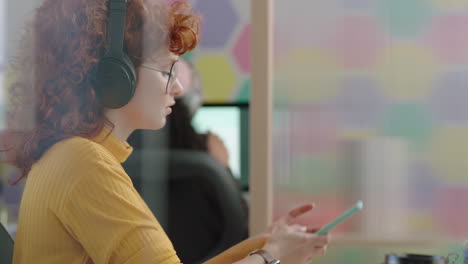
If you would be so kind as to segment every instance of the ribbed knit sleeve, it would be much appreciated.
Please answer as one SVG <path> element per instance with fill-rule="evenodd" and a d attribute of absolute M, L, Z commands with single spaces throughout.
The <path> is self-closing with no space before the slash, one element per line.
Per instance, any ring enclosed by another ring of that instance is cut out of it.
<path fill-rule="evenodd" d="M 150 211 L 133 187 L 130 179 L 119 164 L 113 157 L 97 147 L 89 147 L 89 152 L 78 162 L 81 169 L 71 170 L 71 177 L 77 179 L 69 194 L 64 201 L 64 205 L 58 215 L 67 230 L 78 240 L 95 263 L 152 263 L 171 264 L 180 263 L 170 242 L 163 230 Z"/>

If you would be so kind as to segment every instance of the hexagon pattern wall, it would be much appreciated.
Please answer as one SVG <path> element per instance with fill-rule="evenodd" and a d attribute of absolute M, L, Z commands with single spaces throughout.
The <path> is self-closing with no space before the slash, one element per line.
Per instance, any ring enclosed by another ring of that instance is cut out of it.
<path fill-rule="evenodd" d="M 214 1 L 200 0 L 192 1 L 194 5 L 194 10 L 202 16 L 201 42 L 191 59 L 200 70 L 202 77 L 202 83 L 204 90 L 204 101 L 220 103 L 227 102 L 248 102 L 249 98 L 250 82 L 250 1 L 244 0 L 218 0 Z"/>
<path fill-rule="evenodd" d="M 274 102 L 279 105 L 294 105 L 285 111 L 279 110 L 286 116 L 275 123 L 275 137 L 284 138 L 286 126 L 291 130 L 286 148 L 291 152 L 291 164 L 316 164 L 305 169 L 291 168 L 292 182 L 299 188 L 307 181 L 305 174 L 325 174 L 329 171 L 340 138 L 367 138 L 373 136 L 396 136 L 408 141 L 412 159 L 410 163 L 410 185 L 415 191 L 411 193 L 410 205 L 428 210 L 446 212 L 450 206 L 453 185 L 463 183 L 461 188 L 453 191 L 463 197 L 468 190 L 466 176 L 468 160 L 468 91 L 468 0 L 349 0 L 299 1 L 293 5 L 288 1 L 276 0 L 275 29 Z M 204 19 L 202 43 L 192 57 L 201 72 L 207 101 L 226 102 L 248 102 L 251 87 L 250 78 L 250 0 L 195 0 L 196 11 L 200 12 Z M 414 215 L 415 222 L 433 229 L 438 223 L 450 223 L 450 217 L 426 221 L 420 212 Z M 449 232 L 468 231 L 468 226 L 463 227 L 454 222 Z M 423 183 L 424 189 L 438 195 L 431 196 L 415 187 Z M 275 157 L 280 167 L 283 161 Z M 444 206 L 444 210 L 435 207 Z"/>
<path fill-rule="evenodd" d="M 284 118 L 275 119 L 274 129 L 274 170 L 284 175 L 275 175 L 276 182 L 286 189 L 300 190 L 314 197 L 321 194 L 320 189 L 330 194 L 323 196 L 323 201 L 338 201 L 330 196 L 338 196 L 344 185 L 339 183 L 343 177 L 333 169 L 338 167 L 341 140 L 354 139 L 363 140 L 376 137 L 398 138 L 407 143 L 409 151 L 408 170 L 409 195 L 408 200 L 408 220 L 415 230 L 440 231 L 450 235 L 467 233 L 468 214 L 458 212 L 467 198 L 468 188 L 468 102 L 468 0 L 352 0 L 298 1 L 293 5 L 289 2 L 276 0 L 275 24 L 274 81 L 274 103 L 279 107 Z M 285 157 L 284 152 L 288 152 L 291 159 L 284 161 L 277 157 Z M 333 189 L 329 183 L 338 182 Z M 330 203 L 320 207 L 336 206 Z M 276 208 L 288 208 L 283 204 Z"/>

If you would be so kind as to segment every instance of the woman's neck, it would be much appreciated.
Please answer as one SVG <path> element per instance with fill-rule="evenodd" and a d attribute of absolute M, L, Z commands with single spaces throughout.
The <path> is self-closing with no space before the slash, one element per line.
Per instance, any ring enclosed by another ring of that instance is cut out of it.
<path fill-rule="evenodd" d="M 114 125 L 113 132 L 114 135 L 124 142 L 126 142 L 131 133 L 135 130 L 131 124 L 124 118 L 120 115 L 118 111 L 108 110 L 105 114 L 109 121 Z"/>

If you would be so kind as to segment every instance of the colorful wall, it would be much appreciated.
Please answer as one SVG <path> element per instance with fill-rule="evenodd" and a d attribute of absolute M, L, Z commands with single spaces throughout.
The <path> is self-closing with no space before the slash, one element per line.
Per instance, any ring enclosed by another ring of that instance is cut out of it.
<path fill-rule="evenodd" d="M 416 229 L 439 229 L 444 233 L 455 235 L 462 233 L 468 234 L 468 211 L 459 209 L 468 202 L 468 102 L 468 2 L 463 0 L 329 0 L 325 1 L 275 1 L 275 83 L 275 137 L 288 139 L 277 144 L 275 156 L 282 165 L 277 165 L 278 172 L 288 172 L 287 181 L 277 175 L 278 184 L 288 181 L 291 188 L 304 189 L 305 193 L 329 192 L 334 193 L 342 188 L 338 163 L 341 141 L 351 139 L 366 139 L 380 137 L 396 137 L 407 142 L 410 154 L 409 169 L 409 209 L 414 212 L 412 220 Z M 249 1 L 226 0 L 210 1 L 194 1 L 195 10 L 203 16 L 202 42 L 199 48 L 189 55 L 201 72 L 207 101 L 226 102 L 248 101 L 250 85 L 250 14 Z M 290 155 L 279 154 L 286 147 Z M 327 176 L 325 181 L 316 175 Z"/>
<path fill-rule="evenodd" d="M 201 42 L 198 48 L 193 52 L 185 56 L 192 60 L 197 68 L 200 72 L 205 96 L 204 98 L 206 102 L 236 102 L 243 103 L 249 101 L 250 89 L 250 33 L 251 29 L 250 24 L 250 1 L 244 0 L 219 0 L 215 1 L 197 0 L 193 2 L 195 11 L 201 15 L 203 23 L 202 27 Z"/>
<path fill-rule="evenodd" d="M 468 161 L 468 1 L 459 0 L 329 0 L 325 1 L 275 1 L 275 71 L 274 92 L 275 114 L 274 129 L 275 216 L 283 213 L 292 205 L 305 201 L 315 201 L 319 206 L 309 220 L 324 224 L 352 204 L 354 198 L 372 190 L 364 188 L 348 196 L 348 180 L 342 164 L 343 143 L 349 141 L 366 142 L 378 139 L 397 139 L 407 145 L 404 188 L 393 194 L 393 199 L 405 195 L 403 221 L 393 224 L 405 226 L 414 238 L 424 237 L 433 241 L 448 237 L 456 241 L 468 238 Z M 375 174 L 374 182 L 385 184 L 387 171 Z M 374 263 L 383 256 L 373 257 L 351 263 Z M 337 231 L 355 231 L 352 225 L 344 225 Z M 372 255 L 377 250 L 368 248 L 357 252 Z M 382 211 L 397 212 L 396 208 L 385 208 L 386 204 L 382 204 Z M 324 263 L 344 263 L 335 259 Z M 389 227 L 382 224 L 382 232 Z"/>

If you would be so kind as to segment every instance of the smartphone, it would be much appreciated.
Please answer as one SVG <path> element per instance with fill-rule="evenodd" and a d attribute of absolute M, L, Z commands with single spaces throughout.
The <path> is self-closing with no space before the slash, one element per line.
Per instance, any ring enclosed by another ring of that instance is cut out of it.
<path fill-rule="evenodd" d="M 316 234 L 321 235 L 325 235 L 331 230 L 338 225 L 353 215 L 363 209 L 363 202 L 359 200 L 355 205 L 346 211 L 341 215 L 323 227 L 318 231 L 317 230 Z"/>

